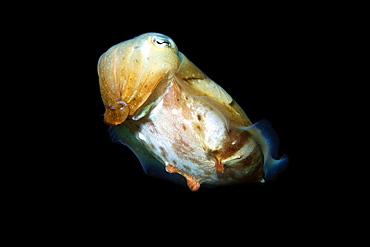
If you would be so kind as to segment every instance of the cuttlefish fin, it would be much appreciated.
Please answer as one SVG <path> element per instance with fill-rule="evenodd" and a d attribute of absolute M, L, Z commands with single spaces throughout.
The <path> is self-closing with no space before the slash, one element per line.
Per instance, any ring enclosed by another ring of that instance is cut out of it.
<path fill-rule="evenodd" d="M 125 125 L 125 123 L 116 126 L 112 126 L 109 128 L 110 136 L 113 142 L 119 143 L 124 145 L 131 149 L 134 153 L 138 159 L 145 173 L 150 176 L 159 178 L 176 183 L 181 185 L 186 186 L 186 182 L 183 176 L 176 173 L 170 173 L 166 172 L 164 163 L 156 159 L 144 146 L 128 129 Z M 121 160 L 125 160 L 123 156 Z"/>
<path fill-rule="evenodd" d="M 279 159 L 278 156 L 279 140 L 277 134 L 273 128 L 268 120 L 263 119 L 250 126 L 242 128 L 247 130 L 257 142 L 261 149 L 264 155 L 264 178 L 266 181 L 271 180 L 275 180 L 277 174 L 285 169 L 289 160 L 288 155 L 282 155 Z"/>
<path fill-rule="evenodd" d="M 188 188 L 192 191 L 197 191 L 200 187 L 200 181 L 195 178 L 181 171 L 175 167 L 169 164 L 166 164 L 166 171 L 170 173 L 176 173 L 180 174 L 184 177 L 185 177 L 187 184 Z"/>

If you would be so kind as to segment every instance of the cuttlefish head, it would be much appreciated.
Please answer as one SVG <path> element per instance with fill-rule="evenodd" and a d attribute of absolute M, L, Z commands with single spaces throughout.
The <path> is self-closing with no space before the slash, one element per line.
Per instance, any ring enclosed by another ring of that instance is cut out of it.
<path fill-rule="evenodd" d="M 135 112 L 148 98 L 157 86 L 159 82 L 172 76 L 179 66 L 178 50 L 173 40 L 165 35 L 157 33 L 146 33 L 131 39 L 120 43 L 113 46 L 104 53 L 100 58 L 98 62 L 98 70 L 100 89 L 103 101 L 105 107 L 104 120 L 108 125 L 118 125 L 125 121 L 128 116 L 132 116 Z"/>

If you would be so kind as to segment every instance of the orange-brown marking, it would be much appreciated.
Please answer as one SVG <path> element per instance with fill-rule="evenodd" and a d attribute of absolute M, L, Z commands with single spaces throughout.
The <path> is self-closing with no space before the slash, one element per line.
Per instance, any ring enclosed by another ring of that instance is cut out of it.
<path fill-rule="evenodd" d="M 221 163 L 219 159 L 216 159 L 215 166 L 216 170 L 217 170 L 223 173 L 225 172 L 224 164 Z"/>
<path fill-rule="evenodd" d="M 200 188 L 200 184 L 199 181 L 192 177 L 186 175 L 182 175 L 186 178 L 187 182 L 187 184 L 190 190 L 194 192 L 195 191 L 196 191 Z"/>
<path fill-rule="evenodd" d="M 167 172 L 172 173 L 177 173 L 178 172 L 177 168 L 171 165 L 167 164 L 165 168 Z"/>
<path fill-rule="evenodd" d="M 186 178 L 187 184 L 187 185 L 191 191 L 196 191 L 200 188 L 200 184 L 198 180 L 195 178 L 181 171 L 175 167 L 169 164 L 167 164 L 166 167 L 165 166 L 167 172 L 172 173 L 177 173 L 181 175 Z"/>

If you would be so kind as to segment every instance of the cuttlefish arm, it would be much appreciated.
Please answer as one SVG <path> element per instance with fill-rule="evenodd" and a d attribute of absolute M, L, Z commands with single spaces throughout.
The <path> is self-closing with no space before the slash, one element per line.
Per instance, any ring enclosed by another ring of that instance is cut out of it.
<path fill-rule="evenodd" d="M 286 169 L 289 159 L 287 155 L 279 156 L 278 152 L 279 148 L 279 140 L 278 136 L 276 132 L 267 119 L 262 119 L 251 126 L 243 127 L 242 128 L 250 133 L 259 145 L 264 156 L 264 163 L 263 167 L 264 173 L 264 179 L 268 181 L 276 179 L 277 174 Z"/>

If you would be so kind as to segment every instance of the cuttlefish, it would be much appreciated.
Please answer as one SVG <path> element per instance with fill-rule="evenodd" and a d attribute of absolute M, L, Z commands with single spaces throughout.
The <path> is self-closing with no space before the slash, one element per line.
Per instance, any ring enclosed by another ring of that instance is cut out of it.
<path fill-rule="evenodd" d="M 114 45 L 101 55 L 98 62 L 98 71 L 101 95 L 105 107 L 104 122 L 109 125 L 112 139 L 129 147 L 137 156 L 144 170 L 148 175 L 155 176 L 177 183 L 187 185 L 191 191 L 197 191 L 201 186 L 212 187 L 251 182 L 262 182 L 275 179 L 277 174 L 285 168 L 289 158 L 285 155 L 278 157 L 278 136 L 267 119 L 252 123 L 243 110 L 223 88 L 217 84 L 191 62 L 177 47 L 171 37 L 158 33 L 145 33 L 138 36 Z M 122 156 L 122 164 L 126 160 Z"/>

